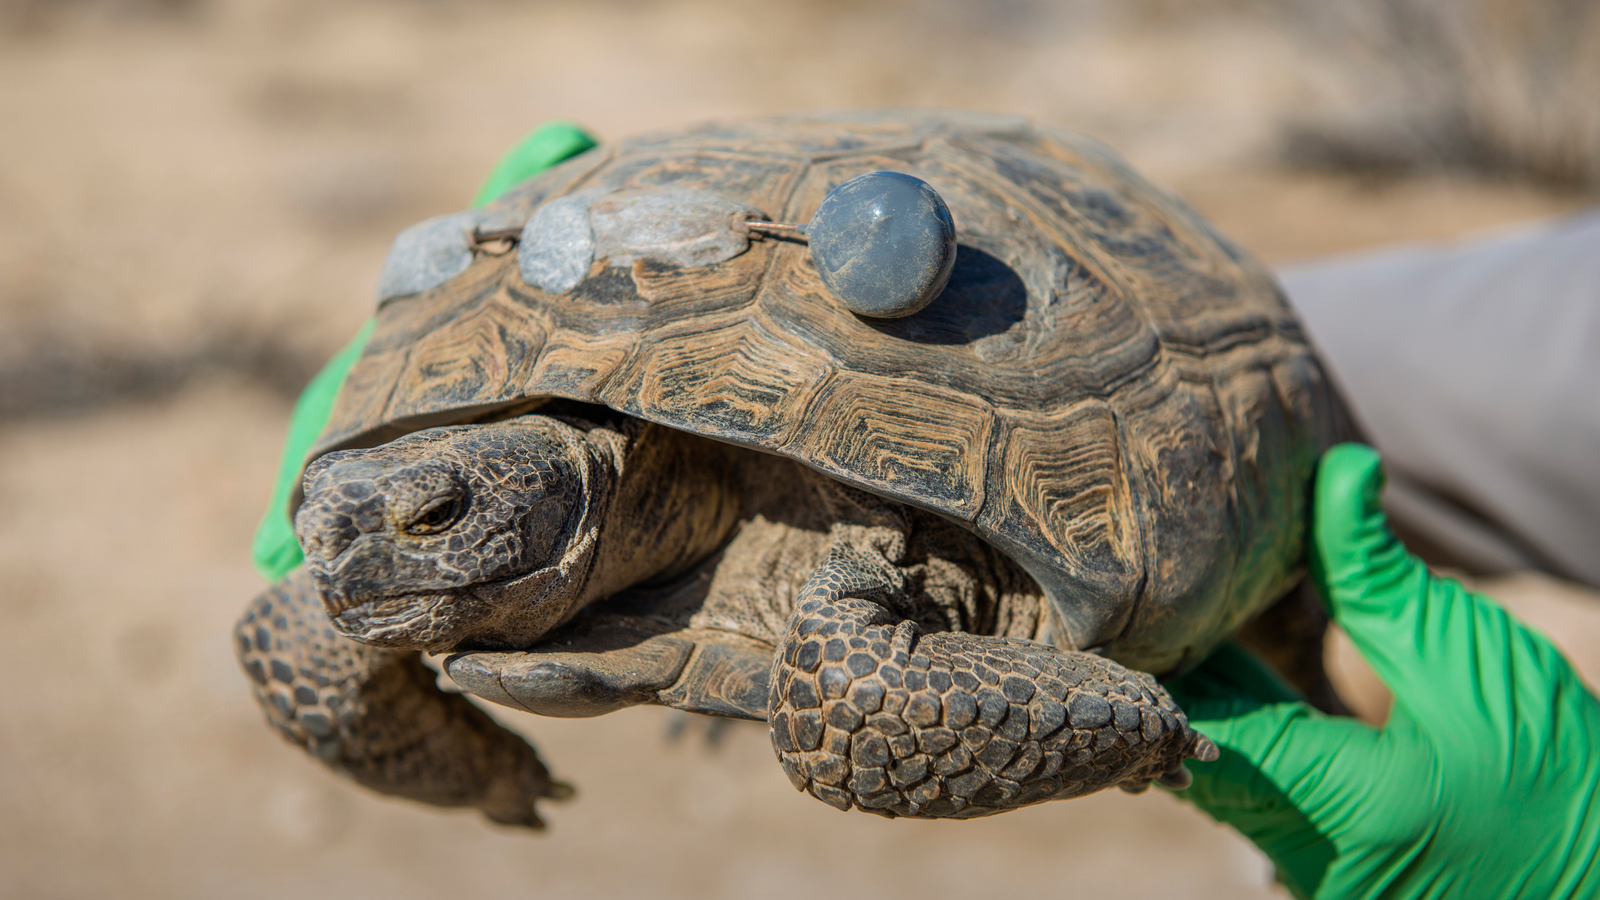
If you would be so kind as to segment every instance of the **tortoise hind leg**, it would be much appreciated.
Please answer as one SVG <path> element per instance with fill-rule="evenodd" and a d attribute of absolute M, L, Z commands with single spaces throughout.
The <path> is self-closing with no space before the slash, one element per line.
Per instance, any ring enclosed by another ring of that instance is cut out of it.
<path fill-rule="evenodd" d="M 1117 784 L 1138 791 L 1156 779 L 1175 787 L 1187 786 L 1184 757 L 1215 758 L 1216 747 L 1189 727 L 1185 716 L 1152 678 L 1092 654 L 1064 651 L 1030 641 L 955 632 L 923 633 L 916 624 L 889 612 L 898 585 L 893 564 L 861 541 L 836 541 L 826 560 L 804 587 L 781 652 L 773 664 L 770 725 L 779 760 L 795 786 L 840 809 L 858 808 L 889 816 L 970 817 L 993 814 L 1034 803 L 1083 795 Z"/>
<path fill-rule="evenodd" d="M 498 822 L 542 829 L 534 804 L 541 798 L 559 799 L 572 793 L 569 787 L 552 781 L 534 749 L 460 696 L 440 691 L 433 672 L 423 665 L 418 654 L 370 647 L 337 635 L 330 626 L 310 578 L 299 568 L 254 600 L 236 628 L 237 653 L 271 726 L 332 768 L 377 791 L 443 806 L 474 806 Z"/>

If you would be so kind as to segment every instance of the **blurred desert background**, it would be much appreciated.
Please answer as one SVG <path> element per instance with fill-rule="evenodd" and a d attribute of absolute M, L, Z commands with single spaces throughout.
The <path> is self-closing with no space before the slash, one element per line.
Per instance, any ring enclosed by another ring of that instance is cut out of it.
<path fill-rule="evenodd" d="M 243 0 L 0 0 L 0 621 L 9 637 L 0 663 L 0 895 L 8 897 L 631 897 L 1008 896 L 1238 898 L 1285 896 L 1254 848 L 1167 794 L 1105 794 L 967 823 L 893 822 L 835 811 L 791 790 L 758 725 L 708 729 L 651 708 L 590 720 L 542 720 L 501 710 L 580 796 L 548 808 L 542 836 L 494 827 L 476 816 L 385 799 L 342 781 L 265 729 L 228 643 L 232 621 L 262 585 L 247 559 L 293 399 L 309 377 L 365 320 L 388 240 L 411 221 L 464 207 L 499 153 L 542 120 L 572 118 L 604 138 L 724 115 L 927 104 L 1024 113 L 1103 138 L 1271 263 L 1482 233 L 1594 205 L 1600 168 L 1600 11 L 1593 2 L 1194 0 L 818 0 L 592 0 L 588 2 Z M 1481 583 L 1570 650 L 1593 683 L 1600 674 L 1600 595 L 1530 572 Z M 1365 716 L 1382 717 L 1385 698 L 1343 644 L 1334 647 L 1340 679 Z"/>

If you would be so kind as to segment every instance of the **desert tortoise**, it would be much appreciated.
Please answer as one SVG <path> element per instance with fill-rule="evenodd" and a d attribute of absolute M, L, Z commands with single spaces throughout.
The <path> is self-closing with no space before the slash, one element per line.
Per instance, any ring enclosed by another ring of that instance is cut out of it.
<path fill-rule="evenodd" d="M 445 666 L 459 684 L 487 700 L 547 715 L 590 716 L 639 702 L 769 721 L 778 758 L 796 786 L 833 805 L 893 815 L 969 817 L 1118 786 L 1187 783 L 1181 760 L 1214 753 L 1152 677 L 1185 669 L 1302 579 L 1306 491 L 1320 452 L 1346 435 L 1346 419 L 1296 321 L 1266 271 L 1097 143 L 1006 117 L 934 112 L 889 112 L 710 124 L 601 146 L 532 179 L 488 207 L 424 222 L 398 237 L 381 277 L 375 331 L 341 389 L 332 418 L 308 461 L 295 524 L 308 561 L 253 602 L 238 630 L 238 650 L 269 718 L 291 740 L 370 787 L 436 804 L 478 806 L 497 821 L 536 825 L 535 799 L 563 795 L 527 744 L 436 683 L 416 651 L 453 652 Z M 859 315 L 826 288 L 807 245 L 768 221 L 805 222 L 834 187 L 875 170 L 915 175 L 947 202 L 957 242 L 946 285 L 892 319 Z"/>

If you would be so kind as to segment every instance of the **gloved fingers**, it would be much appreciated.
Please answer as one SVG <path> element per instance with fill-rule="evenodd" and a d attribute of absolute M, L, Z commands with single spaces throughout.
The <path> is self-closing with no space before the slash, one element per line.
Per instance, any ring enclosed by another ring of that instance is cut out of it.
<path fill-rule="evenodd" d="M 1189 767 L 1201 789 L 1193 796 L 1206 807 L 1275 808 L 1296 787 L 1298 800 L 1313 799 L 1306 792 L 1320 782 L 1310 774 L 1322 771 L 1332 757 L 1330 744 L 1342 748 L 1357 734 L 1367 741 L 1376 737 L 1374 729 L 1354 721 L 1327 717 L 1311 708 L 1298 693 L 1251 653 L 1232 642 L 1226 642 L 1195 670 L 1163 684 L 1188 717 L 1192 727 L 1217 743 L 1224 753 L 1216 763 L 1190 762 Z"/>
<path fill-rule="evenodd" d="M 1310 565 L 1312 579 L 1330 607 L 1331 616 L 1343 628 L 1374 670 L 1398 697 L 1410 697 L 1413 687 L 1430 692 L 1443 680 L 1438 673 L 1443 660 L 1423 658 L 1427 649 L 1448 654 L 1448 647 L 1440 641 L 1438 616 L 1428 601 L 1431 578 L 1422 562 L 1411 555 L 1390 531 L 1380 501 L 1385 475 L 1378 452 L 1360 444 L 1341 444 L 1326 451 L 1319 464 L 1314 487 Z"/>
<path fill-rule="evenodd" d="M 1331 615 L 1394 695 L 1396 707 L 1430 733 L 1476 734 L 1486 720 L 1496 726 L 1493 733 L 1508 742 L 1535 717 L 1549 717 L 1554 688 L 1577 683 L 1569 663 L 1541 636 L 1520 624 L 1493 600 L 1470 592 L 1453 579 L 1435 576 L 1390 533 L 1379 500 L 1385 475 L 1377 452 L 1359 444 L 1332 447 L 1323 457 L 1317 474 L 1313 507 L 1312 575 L 1330 606 Z"/>
<path fill-rule="evenodd" d="M 1371 775 L 1370 769 L 1382 737 L 1376 730 L 1355 720 L 1324 716 L 1302 701 L 1269 703 L 1248 697 L 1211 693 L 1184 706 L 1192 727 L 1212 740 L 1221 752 L 1215 762 L 1186 761 L 1195 783 L 1184 794 L 1212 815 L 1239 826 L 1228 815 L 1317 820 L 1316 813 L 1331 805 L 1354 802 Z"/>

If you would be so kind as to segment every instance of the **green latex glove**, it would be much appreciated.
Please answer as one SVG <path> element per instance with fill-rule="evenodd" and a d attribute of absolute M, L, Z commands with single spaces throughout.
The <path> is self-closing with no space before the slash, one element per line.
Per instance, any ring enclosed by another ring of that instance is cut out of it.
<path fill-rule="evenodd" d="M 562 121 L 546 122 L 527 135 L 500 158 L 480 188 L 472 203 L 474 207 L 484 206 L 495 201 L 509 190 L 536 174 L 598 145 L 596 140 L 575 124 Z"/>
<path fill-rule="evenodd" d="M 1313 507 L 1312 575 L 1341 627 L 1395 695 L 1391 718 L 1381 729 L 1315 712 L 1242 650 L 1227 645 L 1199 669 L 1167 685 L 1195 727 L 1218 744 L 1222 755 L 1213 763 L 1188 762 L 1195 784 L 1179 795 L 1243 834 L 1272 858 L 1288 888 L 1299 897 L 1592 897 L 1600 895 L 1600 811 L 1593 807 L 1600 782 L 1600 704 L 1550 641 L 1516 621 L 1499 605 L 1450 579 L 1434 576 L 1389 531 L 1379 503 L 1384 474 L 1376 451 L 1349 443 L 1329 450 L 1318 470 Z"/>
<path fill-rule="evenodd" d="M 289 499 L 298 480 L 307 454 L 325 427 L 332 411 L 334 400 L 374 329 L 370 319 L 347 346 L 337 353 L 311 381 L 295 404 L 269 505 L 258 526 L 252 546 L 252 559 L 259 573 L 269 582 L 276 581 L 302 562 L 303 553 L 294 534 L 288 511 Z M 472 205 L 483 207 L 531 176 L 597 145 L 594 139 L 575 125 L 565 122 L 549 122 L 534 130 L 503 155 L 481 187 Z"/>

